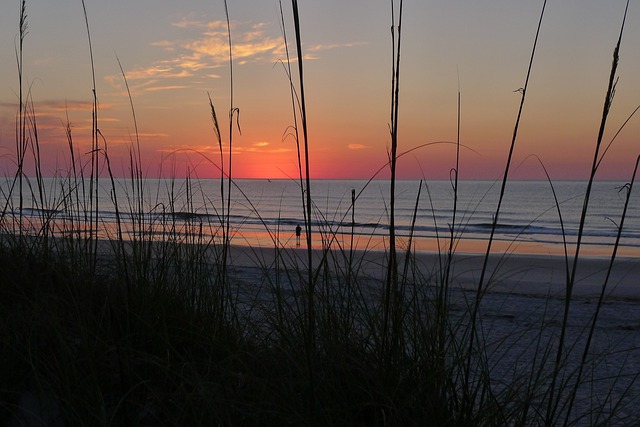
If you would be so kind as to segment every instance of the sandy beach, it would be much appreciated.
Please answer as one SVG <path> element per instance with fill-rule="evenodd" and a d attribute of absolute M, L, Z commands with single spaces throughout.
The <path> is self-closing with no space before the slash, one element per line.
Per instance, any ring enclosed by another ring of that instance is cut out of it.
<path fill-rule="evenodd" d="M 640 396 L 640 382 L 636 381 L 640 368 L 640 290 L 636 279 L 640 276 L 640 264 L 637 258 L 621 257 L 615 261 L 602 304 L 598 305 L 610 260 L 601 256 L 580 256 L 567 322 L 560 382 L 554 389 L 559 393 L 571 393 L 576 375 L 580 375 L 570 418 L 572 425 L 597 425 L 615 411 L 614 425 L 635 425 L 640 418 L 640 410 L 635 403 Z M 477 347 L 487 371 L 492 392 L 512 393 L 532 378 L 538 378 L 535 398 L 543 400 L 547 394 L 562 328 L 566 297 L 566 260 L 561 256 L 552 254 L 494 253 L 489 258 L 482 299 L 478 306 Z M 305 248 L 288 247 L 278 249 L 244 245 L 231 245 L 229 256 L 229 281 L 240 323 L 253 326 L 258 333 L 271 324 L 265 321 L 275 311 L 274 284 L 282 288 L 285 298 L 304 296 L 304 281 L 308 258 Z M 467 334 L 484 260 L 482 253 L 454 253 L 451 272 L 449 309 L 447 319 L 453 337 Z M 332 251 L 326 266 L 337 276 L 350 258 L 356 263 L 359 292 L 347 297 L 366 300 L 365 308 L 354 299 L 356 310 L 377 310 L 384 287 L 388 252 L 379 250 Z M 407 290 L 426 289 L 428 295 L 436 287 L 445 257 L 433 252 L 417 252 L 410 257 L 412 277 L 408 282 Z M 113 242 L 100 241 L 100 261 L 111 265 L 114 261 Z M 44 405 L 42 398 L 33 397 L 29 388 L 19 404 L 24 412 L 33 411 L 32 406 Z M 334 293 L 328 307 L 340 307 L 340 288 L 345 280 L 326 281 Z M 421 303 L 411 307 L 427 314 L 412 319 L 428 319 L 432 305 Z M 314 270 L 323 260 L 322 250 L 313 250 Z M 407 253 L 399 252 L 399 265 L 402 272 Z M 200 251 L 200 247 L 179 244 L 179 249 Z M 598 319 L 591 338 L 593 319 L 599 306 Z M 583 355 L 587 340 L 591 340 L 588 352 Z M 298 300 L 290 308 L 305 306 Z M 215 260 L 204 257 L 205 264 Z M 319 280 L 318 293 L 323 291 Z"/>
<path fill-rule="evenodd" d="M 492 254 L 489 259 L 485 285 L 486 291 L 479 312 L 483 333 L 487 340 L 487 357 L 497 384 L 517 381 L 520 369 L 530 369 L 545 349 L 556 348 L 565 306 L 566 264 L 564 257 L 558 255 Z M 577 410 L 588 412 L 593 398 L 602 399 L 608 396 L 615 400 L 624 396 L 623 402 L 630 405 L 620 413 L 631 419 L 640 419 L 640 410 L 628 403 L 640 395 L 640 384 L 634 380 L 640 370 L 640 264 L 637 258 L 621 257 L 615 261 L 604 295 L 588 356 L 592 362 L 582 375 L 587 377 L 577 394 L 576 403 Z M 575 368 L 579 365 L 610 262 L 606 257 L 584 256 L 579 259 L 569 313 L 566 344 L 573 348 L 568 353 L 567 363 Z M 468 302 L 474 299 L 484 260 L 484 255 L 459 253 L 454 255 L 452 274 L 452 313 L 461 317 L 468 316 Z M 234 274 L 243 284 L 260 283 L 262 275 L 276 268 L 275 251 L 271 249 L 234 246 L 231 253 Z M 382 285 L 385 272 L 385 253 L 381 251 L 354 252 L 354 259 L 362 259 L 363 272 L 369 277 L 374 288 Z M 416 264 L 425 278 L 437 273 L 440 261 L 439 254 L 423 252 L 416 254 Z M 281 249 L 280 256 L 286 265 L 306 266 L 306 251 L 298 248 Z M 321 251 L 314 251 L 314 264 L 320 261 Z M 400 266 L 405 258 L 403 253 L 400 257 Z M 592 425 L 586 419 L 581 425 Z"/>
<path fill-rule="evenodd" d="M 567 268 L 572 269 L 573 257 L 566 261 L 563 255 L 549 254 L 492 253 L 489 258 L 485 284 L 492 291 L 526 295 L 561 297 L 565 292 Z M 605 292 L 609 299 L 621 299 L 640 302 L 640 259 L 633 257 L 617 257 L 614 262 Z M 600 295 L 610 262 L 610 258 L 602 256 L 580 256 L 578 263 L 573 295 L 577 297 L 593 298 Z M 454 283 L 467 290 L 475 289 L 481 273 L 485 255 L 477 253 L 454 253 L 453 272 Z M 272 248 L 233 245 L 231 249 L 230 259 L 235 267 L 275 267 L 276 251 Z M 385 275 L 386 253 L 380 250 L 354 250 L 353 255 L 354 259 L 363 260 L 364 273 L 375 279 L 381 279 Z M 426 277 L 435 273 L 446 256 L 431 252 L 422 251 L 415 253 L 415 263 Z M 305 266 L 307 262 L 307 251 L 302 248 L 284 248 L 278 250 L 281 258 L 285 263 L 290 262 L 297 266 Z M 314 250 L 314 261 L 319 262 L 322 256 L 322 251 Z M 398 251 L 399 264 L 404 263 L 405 253 Z"/>

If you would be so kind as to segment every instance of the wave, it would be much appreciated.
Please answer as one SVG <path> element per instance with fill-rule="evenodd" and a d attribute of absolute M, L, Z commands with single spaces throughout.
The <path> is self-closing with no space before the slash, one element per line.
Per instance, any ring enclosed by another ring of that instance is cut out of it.
<path fill-rule="evenodd" d="M 214 229 L 223 223 L 223 217 L 218 213 L 184 210 L 169 212 L 150 211 L 143 214 L 128 212 L 116 212 L 111 209 L 103 209 L 98 211 L 99 220 L 105 224 L 120 222 L 125 224 L 133 224 L 142 221 L 158 226 L 189 225 L 203 225 Z M 571 241 L 578 235 L 579 229 L 576 222 L 565 221 L 565 230 L 561 229 L 558 223 L 542 220 L 532 223 L 522 223 L 517 221 L 503 221 L 495 225 L 495 238 L 502 240 L 526 239 L 532 241 L 555 243 L 561 243 L 563 236 Z M 301 218 L 289 215 L 291 211 L 261 216 L 245 209 L 245 213 L 233 213 L 228 218 L 233 229 L 247 232 L 271 230 L 277 228 L 294 230 L 297 225 L 305 221 Z M 351 221 L 351 218 L 341 217 L 337 219 L 313 218 L 312 227 L 325 233 L 368 235 L 383 235 L 389 232 L 389 224 L 382 221 Z M 447 236 L 451 231 L 446 215 L 439 215 L 435 217 L 422 218 L 422 222 L 412 226 L 409 218 L 401 217 L 396 225 L 397 234 L 407 236 L 411 233 L 416 237 L 428 237 Z M 484 219 L 475 222 L 469 218 L 462 223 L 456 224 L 454 231 L 457 236 L 476 239 L 484 239 L 490 236 L 493 226 L 492 221 Z M 22 210 L 22 216 L 39 220 L 45 219 L 62 220 L 73 219 L 80 222 L 84 219 L 84 212 L 68 212 L 58 209 L 47 209 L 28 207 Z M 584 237 L 604 242 L 614 240 L 617 234 L 617 227 L 607 221 L 605 227 L 601 224 L 588 224 L 583 233 Z M 624 245 L 634 246 L 640 244 L 640 226 L 628 223 L 624 231 Z M 9 211 L 10 215 L 18 216 L 19 211 Z"/>

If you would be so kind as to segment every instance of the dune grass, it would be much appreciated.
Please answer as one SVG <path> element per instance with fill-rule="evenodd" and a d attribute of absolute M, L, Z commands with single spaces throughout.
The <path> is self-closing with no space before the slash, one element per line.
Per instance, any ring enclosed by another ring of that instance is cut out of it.
<path fill-rule="evenodd" d="M 11 425 L 440 425 L 618 425 L 635 421 L 625 417 L 629 395 L 593 395 L 587 406 L 575 404 L 580 393 L 598 380 L 585 374 L 606 355 L 590 353 L 592 338 L 607 291 L 606 278 L 592 318 L 576 337 L 568 334 L 575 270 L 581 256 L 578 244 L 572 264 L 566 252 L 567 282 L 558 337 L 552 330 L 554 303 L 550 300 L 534 325 L 497 341 L 488 334 L 483 317 L 491 282 L 499 272 L 488 266 L 527 88 L 523 92 L 480 278 L 471 294 L 455 287 L 455 244 L 464 231 L 458 205 L 458 159 L 452 171 L 453 203 L 450 233 L 435 266 L 423 266 L 411 248 L 412 229 L 406 251 L 398 251 L 394 224 L 396 160 L 401 156 L 398 130 L 402 2 L 392 2 L 392 68 L 389 234 L 383 260 L 384 278 L 374 279 L 367 272 L 368 249 L 353 251 L 353 231 L 346 246 L 312 200 L 303 69 L 302 33 L 297 1 L 292 2 L 292 10 L 297 68 L 289 58 L 285 14 L 281 12 L 287 59 L 283 63 L 290 86 L 307 249 L 300 252 L 287 250 L 276 231 L 264 226 L 272 240 L 273 263 L 256 255 L 252 276 L 234 269 L 231 192 L 240 192 L 232 176 L 231 145 L 240 110 L 231 102 L 229 109 L 229 159 L 224 159 L 223 138 L 213 100 L 208 100 L 219 150 L 220 200 L 204 193 L 198 179 L 189 175 L 183 188 L 176 188 L 174 179 L 167 179 L 165 202 L 148 205 L 139 149 L 132 147 L 126 200 L 117 199 L 121 182 L 111 173 L 107 140 L 100 134 L 88 15 L 83 3 L 93 74 L 92 150 L 85 156 L 77 152 L 69 125 L 67 129 L 70 164 L 68 172 L 53 179 L 57 188 L 46 188 L 42 177 L 34 105 L 23 91 L 22 60 L 18 62 L 20 104 L 17 117 L 16 174 L 7 180 L 0 226 L 0 361 L 0 423 Z M 98 176 L 102 165 L 108 170 L 116 219 L 115 229 L 103 230 L 99 218 Z M 612 99 L 623 24 L 615 53 L 589 188 L 602 157 L 601 144 Z M 217 220 L 205 224 L 192 214 L 195 201 L 200 199 Z M 19 59 L 27 29 L 26 1 L 21 2 Z M 624 206 L 608 271 L 612 270 L 628 206 Z M 429 186 L 421 181 L 416 191 L 414 226 L 423 190 Z M 354 225 L 358 196 L 353 192 L 348 214 Z M 23 173 L 25 162 L 32 161 L 39 172 L 32 178 Z M 25 201 L 40 212 L 37 216 L 24 216 Z M 579 239 L 591 195 L 586 191 Z M 459 95 L 457 160 L 460 152 L 460 99 Z M 626 192 L 627 204 L 635 178 L 635 170 Z M 324 242 L 322 250 L 314 250 L 313 238 Z M 525 352 L 513 339 L 527 342 Z M 532 72 L 535 44 L 527 74 Z M 231 33 L 228 25 L 231 72 Z M 556 199 L 560 224 L 563 214 Z M 260 211 L 247 201 L 259 219 Z M 621 378 L 618 384 L 634 383 Z"/>

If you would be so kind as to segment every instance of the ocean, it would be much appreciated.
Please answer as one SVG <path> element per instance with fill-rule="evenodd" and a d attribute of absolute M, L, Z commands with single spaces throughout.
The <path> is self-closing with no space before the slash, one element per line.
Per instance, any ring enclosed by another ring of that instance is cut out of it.
<path fill-rule="evenodd" d="M 100 179 L 98 194 L 98 235 L 115 239 L 118 217 L 126 238 L 132 238 L 144 224 L 146 235 L 158 239 L 180 236 L 217 237 L 228 204 L 221 199 L 220 180 L 203 179 L 144 179 L 142 187 L 134 186 L 130 180 L 117 180 L 114 187 L 109 179 Z M 410 241 L 413 250 L 434 251 L 447 249 L 453 232 L 457 251 L 482 252 L 490 235 L 501 183 L 485 181 L 460 181 L 455 219 L 453 184 L 448 181 L 399 180 L 396 187 L 395 223 L 400 248 L 406 248 Z M 542 181 L 511 181 L 507 185 L 494 236 L 497 250 L 531 253 L 563 253 L 565 241 L 570 250 L 576 241 L 587 182 L 563 181 L 550 183 Z M 361 249 L 384 249 L 388 242 L 390 207 L 389 182 L 381 180 L 315 180 L 311 182 L 313 243 L 317 248 L 328 245 L 355 246 Z M 266 246 L 295 244 L 295 229 L 298 224 L 304 226 L 303 198 L 298 180 L 236 179 L 231 189 L 230 220 L 233 244 Z M 47 177 L 44 182 L 44 199 L 32 182 L 29 197 L 23 197 L 23 229 L 34 233 L 45 220 L 62 234 L 76 231 L 87 210 L 96 211 L 89 205 L 86 186 L 83 194 L 79 185 Z M 584 251 L 603 256 L 610 254 L 617 235 L 627 192 L 624 182 L 599 181 L 594 183 L 582 240 Z M 621 255 L 640 255 L 640 197 L 632 193 L 619 247 Z M 8 197 L 10 180 L 0 185 L 7 202 L 3 219 L 5 229 L 9 229 L 19 215 L 19 200 L 15 193 Z M 225 180 L 225 198 L 228 190 Z"/>

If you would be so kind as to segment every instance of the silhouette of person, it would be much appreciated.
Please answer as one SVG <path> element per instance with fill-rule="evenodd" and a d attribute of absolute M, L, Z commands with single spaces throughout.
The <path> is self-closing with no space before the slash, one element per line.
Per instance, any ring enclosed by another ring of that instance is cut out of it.
<path fill-rule="evenodd" d="M 301 230 L 301 226 L 298 224 L 296 227 L 295 231 L 296 237 L 296 246 L 300 247 Z"/>

